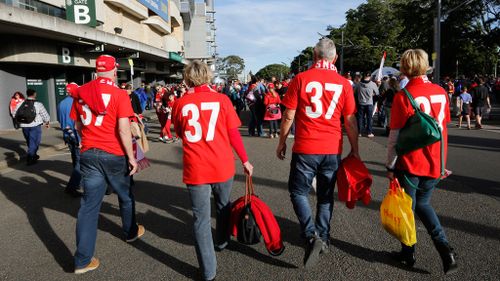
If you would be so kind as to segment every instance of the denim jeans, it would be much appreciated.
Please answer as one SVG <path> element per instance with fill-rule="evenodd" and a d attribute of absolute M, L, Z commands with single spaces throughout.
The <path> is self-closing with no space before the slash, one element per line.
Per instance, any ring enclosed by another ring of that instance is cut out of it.
<path fill-rule="evenodd" d="M 229 223 L 231 206 L 230 197 L 233 182 L 233 178 L 225 182 L 219 183 L 195 185 L 187 185 L 190 196 L 192 206 L 195 242 L 195 246 L 198 260 L 204 279 L 209 280 L 215 278 L 217 265 L 212 234 L 210 221 L 211 217 L 211 209 L 210 198 L 211 192 L 213 192 L 216 208 L 216 244 L 221 245 L 229 241 L 230 237 L 229 228 Z"/>
<path fill-rule="evenodd" d="M 41 144 L 42 130 L 41 125 L 37 125 L 39 126 L 31 127 L 23 127 L 22 129 L 28 148 L 27 155 L 28 157 L 32 157 L 36 155 L 39 148 L 40 142 Z"/>
<path fill-rule="evenodd" d="M 358 109 L 357 116 L 359 132 L 360 134 L 364 132 L 367 134 L 373 134 L 372 123 L 373 109 L 373 105 L 358 105 Z"/>
<path fill-rule="evenodd" d="M 138 227 L 136 223 L 135 212 L 135 202 L 130 185 L 130 177 L 128 174 L 128 164 L 125 156 L 117 156 L 98 149 L 91 149 L 82 153 L 80 161 L 83 187 L 84 191 L 77 219 L 76 232 L 76 241 L 77 249 L 75 255 L 75 268 L 82 268 L 88 265 L 94 254 L 97 232 L 98 219 L 101 206 L 107 185 L 111 185 L 118 196 L 123 232 L 127 240 L 137 236 Z"/>
<path fill-rule="evenodd" d="M 333 201 L 334 188 L 336 180 L 336 175 L 340 162 L 340 155 L 336 154 L 323 155 L 315 154 L 313 155 L 293 153 L 291 163 L 288 187 L 294 210 L 298 218 L 300 224 L 302 237 L 309 239 L 314 236 L 319 236 L 324 242 L 329 242 L 330 230 L 330 221 L 332 216 L 334 199 Z M 308 197 L 310 191 L 312 187 L 312 181 L 315 176 L 317 180 L 316 194 L 317 198 L 316 217 L 315 222 L 313 222 L 311 209 Z"/>
<path fill-rule="evenodd" d="M 270 135 L 274 133 L 275 134 L 277 134 L 278 130 L 278 120 L 269 120 L 269 124 L 270 128 L 269 129 L 269 133 Z"/>
<path fill-rule="evenodd" d="M 447 244 L 448 242 L 445 233 L 435 212 L 430 203 L 432 193 L 439 180 L 426 177 L 419 177 L 406 173 L 406 178 L 413 184 L 419 188 L 417 189 L 407 186 L 406 181 L 404 178 L 404 172 L 399 171 L 397 174 L 398 179 L 406 193 L 412 197 L 412 209 L 418 216 L 424 225 L 432 240 L 436 243 L 442 243 Z"/>
<path fill-rule="evenodd" d="M 67 184 L 67 188 L 70 189 L 77 189 L 81 186 L 80 157 L 80 149 L 77 143 L 70 141 L 68 143 L 68 147 L 71 153 L 72 162 L 73 168 L 72 173 L 69 180 Z"/>

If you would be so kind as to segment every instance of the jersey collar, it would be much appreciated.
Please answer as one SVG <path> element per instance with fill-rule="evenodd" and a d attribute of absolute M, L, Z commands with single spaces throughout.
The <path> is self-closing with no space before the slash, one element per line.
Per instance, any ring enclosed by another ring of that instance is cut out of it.
<path fill-rule="evenodd" d="M 106 77 L 98 77 L 97 80 L 100 84 L 105 84 L 116 87 L 117 88 L 119 88 L 117 84 L 111 79 Z"/>
<path fill-rule="evenodd" d="M 196 86 L 188 89 L 187 93 L 190 94 L 192 94 L 202 92 L 208 92 L 217 93 L 216 91 L 211 88 L 208 84 L 204 84 L 202 85 Z"/>
<path fill-rule="evenodd" d="M 316 63 L 311 66 L 311 70 L 313 68 L 320 69 L 324 69 L 331 70 L 337 72 L 337 70 L 336 66 L 332 63 L 329 62 L 325 60 L 318 60 Z"/>
<path fill-rule="evenodd" d="M 415 77 L 411 79 L 408 83 L 408 85 L 417 85 L 421 84 L 432 83 L 425 74 L 421 76 Z"/>

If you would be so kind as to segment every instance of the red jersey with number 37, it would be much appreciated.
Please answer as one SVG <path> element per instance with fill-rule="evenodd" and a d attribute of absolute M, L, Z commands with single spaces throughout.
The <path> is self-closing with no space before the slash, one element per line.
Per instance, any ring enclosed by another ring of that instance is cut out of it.
<path fill-rule="evenodd" d="M 82 100 L 74 102 L 70 117 L 74 120 L 80 120 L 82 124 L 82 152 L 92 148 L 96 148 L 118 156 L 126 155 L 121 145 L 118 127 L 118 118 L 128 118 L 134 116 L 129 96 L 125 90 L 120 90 L 112 80 L 105 78 L 98 78 L 97 83 L 106 111 L 106 115 L 97 115 L 91 111 L 88 105 L 84 104 Z M 88 91 L 95 90 L 88 87 L 90 83 L 80 86 L 78 91 Z"/>
<path fill-rule="evenodd" d="M 442 132 L 444 144 L 444 162 L 446 167 L 447 151 L 447 124 L 451 122 L 450 116 L 448 95 L 444 89 L 438 85 L 432 83 L 425 77 L 419 77 L 411 80 L 405 88 L 408 90 L 422 111 L 428 114 L 437 120 Z M 422 176 L 436 178 L 440 177 L 441 163 L 441 145 L 439 141 L 426 147 L 408 153 L 398 157 L 396 167 L 417 176 Z M 390 129 L 400 129 L 404 127 L 408 119 L 414 114 L 414 110 L 408 98 L 404 92 L 400 91 L 395 95 L 391 111 Z"/>
<path fill-rule="evenodd" d="M 183 144 L 183 179 L 184 183 L 193 185 L 224 182 L 230 179 L 235 173 L 235 158 L 230 143 L 228 131 L 239 127 L 241 123 L 230 100 L 227 96 L 216 92 L 206 85 L 202 85 L 191 89 L 181 98 L 175 102 L 172 113 L 172 118 L 177 135 L 182 138 Z"/>
<path fill-rule="evenodd" d="M 353 115 L 356 111 L 355 101 L 352 87 L 347 79 L 338 74 L 333 64 L 323 61 L 319 61 L 309 70 L 299 74 L 293 80 L 289 86 L 282 103 L 288 109 L 296 110 L 295 120 L 296 126 L 295 142 L 292 150 L 294 153 L 307 154 L 340 154 L 342 151 L 342 132 L 340 120 L 342 116 Z"/>

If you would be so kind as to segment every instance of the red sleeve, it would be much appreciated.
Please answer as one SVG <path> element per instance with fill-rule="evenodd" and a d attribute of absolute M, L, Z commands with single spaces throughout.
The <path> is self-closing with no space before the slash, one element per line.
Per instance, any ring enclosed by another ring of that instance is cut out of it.
<path fill-rule="evenodd" d="M 182 138 L 182 129 L 181 125 L 179 121 L 179 113 L 180 115 L 179 108 L 179 102 L 175 102 L 172 109 L 172 120 L 174 127 L 174 129 L 178 137 Z"/>
<path fill-rule="evenodd" d="M 264 105 L 266 105 L 266 106 L 270 104 L 269 99 L 270 101 L 270 99 L 269 95 L 265 95 L 264 100 Z"/>
<path fill-rule="evenodd" d="M 229 129 L 228 132 L 229 138 L 231 145 L 237 154 L 240 159 L 242 163 L 244 163 L 248 161 L 248 157 L 245 149 L 243 143 L 241 136 L 237 127 L 232 129 Z"/>
<path fill-rule="evenodd" d="M 118 118 L 129 118 L 134 116 L 134 114 L 130 100 L 127 93 L 124 91 L 120 90 L 119 94 L 117 96 L 118 103 L 117 110 L 117 114 Z"/>
<path fill-rule="evenodd" d="M 70 113 L 70 118 L 75 121 L 77 121 L 78 116 L 77 107 L 78 101 L 75 99 L 74 98 L 72 105 L 72 107 Z"/>
<path fill-rule="evenodd" d="M 282 102 L 282 103 L 286 108 L 294 110 L 297 108 L 299 95 L 300 91 L 300 84 L 299 77 L 295 77 L 290 84 Z"/>
<path fill-rule="evenodd" d="M 229 130 L 240 127 L 241 126 L 241 122 L 231 102 L 228 97 L 224 95 L 222 103 L 223 109 L 225 112 L 226 122 L 226 126 L 227 130 Z"/>
<path fill-rule="evenodd" d="M 356 113 L 356 105 L 354 97 L 353 88 L 349 84 L 345 85 L 345 83 L 343 88 L 344 94 L 343 92 L 344 99 L 344 103 L 342 111 L 342 115 L 345 116 L 351 115 Z"/>
<path fill-rule="evenodd" d="M 407 119 L 413 115 L 414 111 L 410 104 L 406 95 L 402 92 L 398 92 L 394 97 L 392 106 L 391 110 L 391 114 L 390 129 L 400 129 L 404 127 L 406 123 Z"/>

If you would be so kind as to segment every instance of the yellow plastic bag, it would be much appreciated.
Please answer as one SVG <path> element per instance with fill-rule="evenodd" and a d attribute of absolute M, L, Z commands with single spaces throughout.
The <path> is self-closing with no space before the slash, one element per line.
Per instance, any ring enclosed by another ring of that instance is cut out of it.
<path fill-rule="evenodd" d="M 404 244 L 408 246 L 413 246 L 416 242 L 416 229 L 413 211 L 412 210 L 412 199 L 401 187 L 395 178 L 390 184 L 390 188 L 381 205 L 380 209 L 381 221 L 384 228 L 387 232 L 395 237 Z"/>

